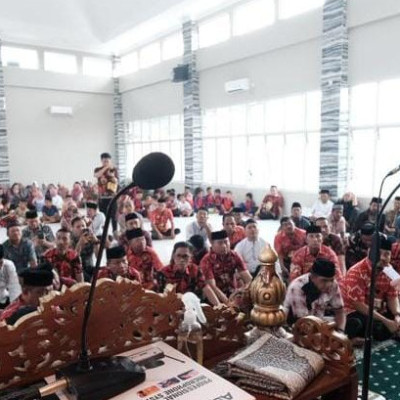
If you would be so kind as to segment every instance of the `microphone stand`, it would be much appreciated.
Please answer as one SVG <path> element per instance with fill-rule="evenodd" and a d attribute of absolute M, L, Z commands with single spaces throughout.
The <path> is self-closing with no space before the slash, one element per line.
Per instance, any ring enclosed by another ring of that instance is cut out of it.
<path fill-rule="evenodd" d="M 362 395 L 362 400 L 368 400 L 369 384 L 369 378 L 371 366 L 372 337 L 373 329 L 373 317 L 375 298 L 375 291 L 377 272 L 377 267 L 380 256 L 380 243 L 379 226 L 384 211 L 387 205 L 393 196 L 400 187 L 399 183 L 392 191 L 380 209 L 378 202 L 377 218 L 375 222 L 375 228 L 373 242 L 370 251 L 372 267 L 370 288 L 369 297 L 369 306 L 367 323 L 365 337 L 365 341 L 363 359 L 363 372 Z M 379 193 L 379 198 L 381 198 L 383 186 L 386 178 L 391 175 L 386 175 L 382 180 Z"/>
<path fill-rule="evenodd" d="M 81 350 L 79 360 L 78 369 L 82 371 L 89 371 L 92 367 L 90 362 L 90 358 L 88 354 L 87 332 L 89 319 L 90 317 L 95 290 L 102 257 L 107 239 L 109 227 L 112 216 L 112 211 L 114 206 L 119 198 L 135 186 L 136 186 L 134 182 L 132 182 L 117 193 L 111 200 L 107 208 L 105 221 L 101 238 L 95 266 L 93 270 L 92 282 L 91 283 L 90 290 L 86 307 L 84 311 L 84 316 L 81 337 Z"/>

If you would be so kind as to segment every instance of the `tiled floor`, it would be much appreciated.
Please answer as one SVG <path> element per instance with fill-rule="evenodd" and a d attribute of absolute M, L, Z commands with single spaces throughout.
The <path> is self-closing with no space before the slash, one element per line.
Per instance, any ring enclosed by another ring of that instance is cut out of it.
<path fill-rule="evenodd" d="M 160 257 L 163 263 L 165 264 L 169 263 L 172 249 L 175 242 L 186 240 L 186 227 L 188 223 L 194 220 L 194 216 L 189 218 L 176 218 L 175 223 L 177 228 L 181 229 L 181 233 L 173 240 L 154 241 L 153 245 Z M 280 224 L 276 221 L 259 221 L 260 236 L 272 245 L 275 234 Z M 222 217 L 218 215 L 210 215 L 209 221 L 213 228 L 213 230 L 217 230 L 222 229 Z M 0 243 L 4 242 L 7 238 L 6 232 L 6 228 L 0 228 Z M 58 230 L 60 226 L 59 224 L 52 224 L 51 226 L 54 232 Z M 145 229 L 150 230 L 150 223 L 145 219 L 144 226 Z"/>

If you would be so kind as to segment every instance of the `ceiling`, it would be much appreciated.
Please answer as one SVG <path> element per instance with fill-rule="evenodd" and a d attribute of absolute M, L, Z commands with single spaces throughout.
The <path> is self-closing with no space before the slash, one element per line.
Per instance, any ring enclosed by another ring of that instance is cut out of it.
<path fill-rule="evenodd" d="M 104 54 L 119 54 L 174 29 L 178 29 L 185 18 L 197 18 L 234 3 L 239 0 L 0 0 L 0 36 L 4 42 L 73 50 Z"/>

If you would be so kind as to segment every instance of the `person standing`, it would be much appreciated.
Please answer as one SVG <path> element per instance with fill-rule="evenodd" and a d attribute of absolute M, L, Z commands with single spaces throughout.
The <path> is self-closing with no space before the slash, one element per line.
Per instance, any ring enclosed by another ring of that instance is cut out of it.
<path fill-rule="evenodd" d="M 99 200 L 99 208 L 102 213 L 106 216 L 107 209 L 112 199 L 115 195 L 118 189 L 118 171 L 111 161 L 112 157 L 109 153 L 102 153 L 100 157 L 101 159 L 102 166 L 95 168 L 94 173 L 94 177 L 98 180 Z M 117 230 L 116 210 L 114 206 L 111 212 L 111 219 L 113 231 Z"/>

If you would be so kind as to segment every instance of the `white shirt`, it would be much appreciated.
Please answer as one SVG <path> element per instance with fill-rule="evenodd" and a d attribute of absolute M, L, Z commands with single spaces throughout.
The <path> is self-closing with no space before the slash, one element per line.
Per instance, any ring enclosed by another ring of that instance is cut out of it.
<path fill-rule="evenodd" d="M 63 200 L 61 196 L 57 194 L 53 198 L 52 196 L 52 201 L 53 205 L 57 207 L 59 211 L 60 209 L 61 211 L 63 204 Z"/>
<path fill-rule="evenodd" d="M 5 303 L 8 296 L 10 298 L 10 302 L 13 302 L 21 293 L 21 287 L 19 283 L 18 277 L 14 263 L 10 260 L 4 259 L 3 265 L 0 269 L 0 303 Z"/>
<path fill-rule="evenodd" d="M 266 241 L 259 237 L 256 241 L 251 241 L 247 238 L 245 238 L 236 245 L 234 250 L 239 254 L 245 263 L 250 273 L 254 273 L 260 263 L 258 257 L 267 244 Z"/>
<path fill-rule="evenodd" d="M 105 216 L 103 212 L 98 211 L 92 220 L 92 229 L 95 236 L 101 236 L 103 232 L 103 229 L 105 221 Z"/>
<path fill-rule="evenodd" d="M 178 201 L 178 207 L 181 212 L 186 211 L 192 211 L 192 208 L 189 202 L 185 200 L 183 201 Z"/>
<path fill-rule="evenodd" d="M 323 204 L 319 198 L 314 204 L 312 208 L 312 214 L 315 218 L 324 217 L 328 218 L 331 213 L 332 209 L 334 203 L 330 200 Z"/>
<path fill-rule="evenodd" d="M 207 231 L 204 227 L 200 227 L 200 226 L 196 220 L 186 226 L 186 237 L 188 241 L 193 235 L 199 235 L 203 237 L 204 241 L 207 245 L 208 240 Z"/>

